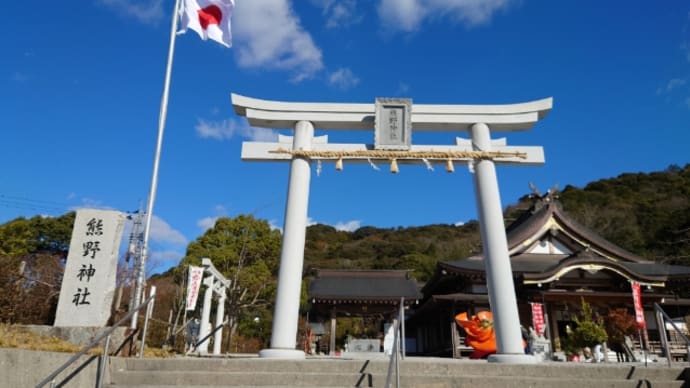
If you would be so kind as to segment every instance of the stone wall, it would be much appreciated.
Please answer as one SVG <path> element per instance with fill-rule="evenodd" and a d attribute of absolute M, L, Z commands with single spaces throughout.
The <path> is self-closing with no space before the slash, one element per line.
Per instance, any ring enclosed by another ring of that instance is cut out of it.
<path fill-rule="evenodd" d="M 33 387 L 72 357 L 73 353 L 62 353 L 26 350 L 20 349 L 0 348 L 0 387 Z M 87 355 L 78 360 L 59 375 L 56 380 L 58 386 L 73 388 L 94 388 L 96 384 L 97 369 L 99 364 L 99 357 Z M 78 374 L 71 376 L 76 371 L 81 368 Z M 63 385 L 59 385 L 62 381 Z"/>

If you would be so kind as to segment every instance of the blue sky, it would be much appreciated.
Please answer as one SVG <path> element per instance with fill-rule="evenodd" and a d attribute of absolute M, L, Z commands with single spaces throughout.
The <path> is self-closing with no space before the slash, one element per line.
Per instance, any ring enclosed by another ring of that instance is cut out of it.
<path fill-rule="evenodd" d="M 241 142 L 276 137 L 278 132 L 252 128 L 231 109 L 230 92 L 273 101 L 372 103 L 376 97 L 408 97 L 418 104 L 508 104 L 553 97 L 554 109 L 530 131 L 507 134 L 508 145 L 543 146 L 547 164 L 537 167 L 498 167 L 499 186 L 504 207 L 529 192 L 528 181 L 545 190 L 556 184 L 582 186 L 591 181 L 630 172 L 650 172 L 690 162 L 690 5 L 686 2 L 613 1 L 411 0 L 237 0 L 233 23 L 234 46 L 229 49 L 191 33 L 177 36 L 168 115 L 151 236 L 152 272 L 177 264 L 188 243 L 203 233 L 216 217 L 252 214 L 282 228 L 289 166 L 284 163 L 253 163 L 240 161 Z M 81 206 L 132 211 L 147 204 L 173 4 L 172 0 L 91 0 L 75 2 L 42 2 L 29 10 L 20 1 L 4 4 L 5 21 L 0 66 L 1 103 L 0 224 L 20 216 L 59 215 Z M 366 165 L 347 165 L 340 173 L 327 163 L 319 176 L 312 174 L 309 220 L 351 230 L 364 225 L 387 227 L 463 222 L 477 217 L 471 174 L 459 165 L 454 174 L 405 164 L 395 176 L 384 165 L 379 172 Z M 413 134 L 413 144 L 452 144 L 456 133 Z M 373 132 L 326 133 L 336 142 L 373 143 Z"/>

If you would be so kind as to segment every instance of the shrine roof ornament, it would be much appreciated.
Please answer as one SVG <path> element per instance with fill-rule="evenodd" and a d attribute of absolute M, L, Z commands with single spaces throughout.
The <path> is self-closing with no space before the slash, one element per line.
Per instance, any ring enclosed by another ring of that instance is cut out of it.
<path fill-rule="evenodd" d="M 293 128 L 297 121 L 309 121 L 318 129 L 374 130 L 376 103 L 321 103 L 287 102 L 257 99 L 232 93 L 231 98 L 236 114 L 246 116 L 251 126 L 270 128 Z M 467 131 L 474 123 L 484 123 L 490 126 L 492 131 L 516 131 L 529 129 L 552 109 L 553 99 L 551 97 L 523 103 L 495 105 L 458 105 L 416 104 L 412 106 L 411 122 L 415 131 Z"/>

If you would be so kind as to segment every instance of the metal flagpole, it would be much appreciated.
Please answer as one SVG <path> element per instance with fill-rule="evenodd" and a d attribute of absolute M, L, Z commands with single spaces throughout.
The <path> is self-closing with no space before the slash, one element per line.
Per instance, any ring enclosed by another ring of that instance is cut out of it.
<path fill-rule="evenodd" d="M 148 246 L 153 209 L 156 194 L 158 175 L 167 110 L 170 83 L 178 18 L 181 0 L 175 0 L 171 29 L 169 50 L 168 54 L 164 86 L 159 116 L 158 134 L 150 189 L 145 217 L 145 223 L 139 270 L 134 293 L 134 304 L 133 309 L 139 306 L 141 299 L 141 295 L 145 285 L 145 270 L 148 253 Z M 138 313 L 134 313 L 130 327 L 136 330 L 137 324 Z"/>

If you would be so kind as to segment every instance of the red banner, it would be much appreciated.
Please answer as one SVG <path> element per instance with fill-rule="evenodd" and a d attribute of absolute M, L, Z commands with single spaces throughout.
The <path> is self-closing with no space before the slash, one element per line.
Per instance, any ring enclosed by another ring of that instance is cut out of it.
<path fill-rule="evenodd" d="M 537 335 L 543 335 L 544 333 L 545 326 L 543 310 L 543 305 L 539 303 L 531 303 L 532 314 L 533 326 Z"/>
<path fill-rule="evenodd" d="M 646 326 L 643 308 L 642 305 L 640 283 L 632 281 L 631 284 L 632 291 L 634 304 L 635 314 L 636 323 L 642 328 Z"/>

